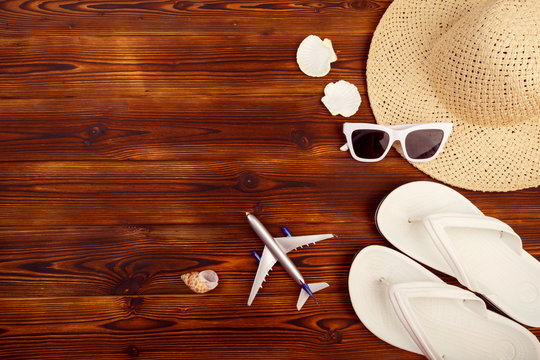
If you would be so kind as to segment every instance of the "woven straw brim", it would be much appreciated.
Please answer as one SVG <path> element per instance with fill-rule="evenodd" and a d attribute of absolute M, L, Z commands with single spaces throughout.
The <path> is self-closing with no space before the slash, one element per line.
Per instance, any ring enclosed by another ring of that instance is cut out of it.
<path fill-rule="evenodd" d="M 435 179 L 454 186 L 471 190 L 490 191 L 511 191 L 540 185 L 540 116 L 502 126 L 484 126 L 475 124 L 473 119 L 465 119 L 455 116 L 438 98 L 428 79 L 428 54 L 434 42 L 439 38 L 458 20 L 486 0 L 395 0 L 386 11 L 375 32 L 370 48 L 367 65 L 367 83 L 370 102 L 377 124 L 390 125 L 436 122 L 450 122 L 454 124 L 453 131 L 442 153 L 434 161 L 411 164 Z"/>

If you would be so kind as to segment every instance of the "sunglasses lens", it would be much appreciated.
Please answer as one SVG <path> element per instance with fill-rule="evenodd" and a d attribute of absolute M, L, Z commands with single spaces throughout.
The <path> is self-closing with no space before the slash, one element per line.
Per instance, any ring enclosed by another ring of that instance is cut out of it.
<path fill-rule="evenodd" d="M 429 159 L 435 155 L 441 144 L 445 133 L 439 129 L 425 129 L 421 130 L 413 131 L 406 136 L 405 143 L 405 147 L 409 157 L 416 160 Z"/>
<path fill-rule="evenodd" d="M 368 159 L 376 159 L 381 157 L 386 150 L 389 144 L 389 134 L 380 130 L 356 130 L 352 132 L 352 138 L 353 150 L 357 157 Z"/>

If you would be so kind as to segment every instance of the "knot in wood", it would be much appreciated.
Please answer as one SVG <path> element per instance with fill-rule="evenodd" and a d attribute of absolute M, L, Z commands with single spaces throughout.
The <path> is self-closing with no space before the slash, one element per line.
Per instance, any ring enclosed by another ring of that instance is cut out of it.
<path fill-rule="evenodd" d="M 336 344 L 341 343 L 343 339 L 343 335 L 342 330 L 350 327 L 353 323 L 350 319 L 340 318 L 328 318 L 317 321 L 317 325 L 324 331 L 320 337 L 319 335 L 319 341 L 330 344 Z"/>
<path fill-rule="evenodd" d="M 343 336 L 341 332 L 337 330 L 328 330 L 328 331 L 322 334 L 319 338 L 320 341 L 327 344 L 338 344 L 342 342 Z"/>
<path fill-rule="evenodd" d="M 291 134 L 293 141 L 302 149 L 307 149 L 311 148 L 311 142 L 305 131 L 301 130 L 294 130 Z"/>
<path fill-rule="evenodd" d="M 134 314 L 138 312 L 138 311 L 141 307 L 144 301 L 143 298 L 127 298 L 126 301 L 126 306 L 127 310 L 130 314 Z"/>
<path fill-rule="evenodd" d="M 132 345 L 132 344 L 128 346 L 125 352 L 130 357 L 138 357 L 140 353 L 139 349 L 134 345 Z"/>
<path fill-rule="evenodd" d="M 88 136 L 93 139 L 98 137 L 102 135 L 106 132 L 107 128 L 104 125 L 100 124 L 94 124 L 89 127 L 87 133 L 88 131 Z"/>
<path fill-rule="evenodd" d="M 240 176 L 239 183 L 241 189 L 253 190 L 253 189 L 257 188 L 259 184 L 259 180 L 256 174 L 251 173 L 247 173 Z"/>
<path fill-rule="evenodd" d="M 256 216 L 258 216 L 262 214 L 264 209 L 262 204 L 259 202 L 253 206 L 252 213 Z"/>
<path fill-rule="evenodd" d="M 115 295 L 116 294 L 125 295 L 136 295 L 138 291 L 144 282 L 146 277 L 142 275 L 135 275 L 128 278 L 122 279 L 113 291 Z"/>

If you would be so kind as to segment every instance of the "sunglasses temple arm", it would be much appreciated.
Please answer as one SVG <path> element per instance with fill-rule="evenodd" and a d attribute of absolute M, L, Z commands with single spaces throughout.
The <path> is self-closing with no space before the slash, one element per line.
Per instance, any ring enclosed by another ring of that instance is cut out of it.
<path fill-rule="evenodd" d="M 347 151 L 349 150 L 348 145 L 346 142 L 343 146 L 341 146 L 339 150 L 342 151 Z"/>

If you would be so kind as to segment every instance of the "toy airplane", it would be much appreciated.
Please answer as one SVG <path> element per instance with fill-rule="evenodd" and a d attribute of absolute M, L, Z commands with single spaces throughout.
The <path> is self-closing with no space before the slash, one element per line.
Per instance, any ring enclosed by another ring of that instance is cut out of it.
<path fill-rule="evenodd" d="M 268 231 L 256 217 L 250 213 L 246 213 L 247 218 L 250 225 L 260 238 L 265 245 L 259 264 L 248 301 L 248 305 L 250 306 L 267 275 L 275 263 L 279 261 L 282 266 L 302 289 L 301 289 L 297 304 L 297 309 L 300 310 L 310 295 L 316 301 L 313 293 L 330 286 L 326 283 L 314 283 L 310 284 L 306 283 L 304 279 L 292 261 L 288 258 L 287 253 L 300 247 L 336 236 L 332 234 L 326 234 L 302 236 L 272 237 Z"/>

